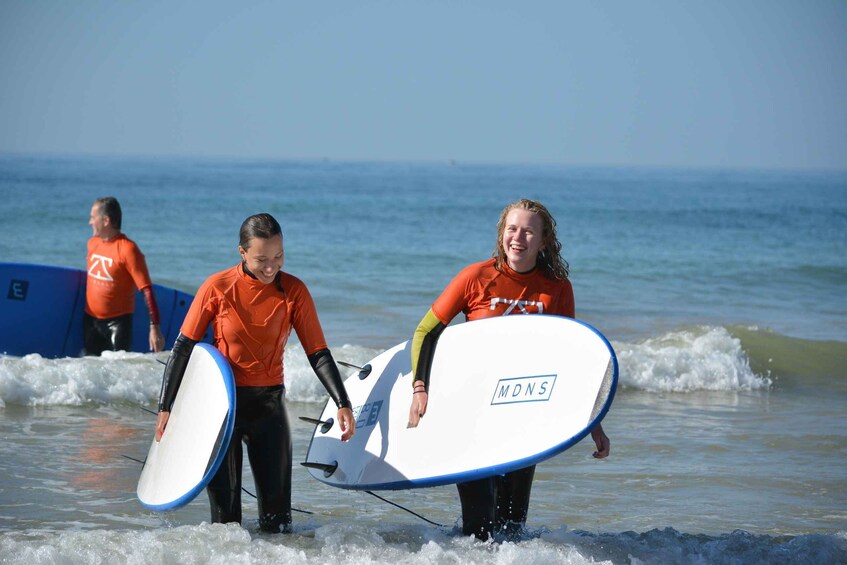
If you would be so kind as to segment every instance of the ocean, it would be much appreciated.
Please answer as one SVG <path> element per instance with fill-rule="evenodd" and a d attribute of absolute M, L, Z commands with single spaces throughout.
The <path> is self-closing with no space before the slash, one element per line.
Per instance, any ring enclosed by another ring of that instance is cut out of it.
<path fill-rule="evenodd" d="M 272 212 L 284 227 L 285 269 L 308 284 L 335 359 L 358 365 L 407 338 L 447 282 L 465 265 L 488 258 L 496 243 L 496 221 L 505 204 L 524 197 L 540 199 L 556 217 L 575 292 L 577 317 L 599 329 L 614 346 L 620 365 L 620 389 L 603 425 L 611 440 L 611 457 L 594 461 L 590 439 L 538 466 L 526 532 L 520 537 L 485 544 L 459 534 L 460 507 L 454 486 L 377 493 L 403 509 L 363 492 L 337 490 L 316 481 L 297 462 L 304 460 L 312 427 L 296 417 L 319 415 L 327 397 L 294 338 L 286 354 L 286 385 L 294 438 L 294 533 L 269 536 L 258 531 L 255 500 L 245 495 L 244 525 L 212 525 L 205 493 L 180 510 L 159 514 L 143 508 L 134 495 L 140 467 L 152 437 L 156 402 L 166 353 L 108 353 L 99 358 L 44 359 L 37 355 L 0 356 L 0 563 L 576 563 L 847 563 L 847 173 L 605 168 L 449 163 L 402 163 L 0 155 L 0 260 L 84 268 L 90 204 L 96 197 L 116 195 L 124 210 L 123 231 L 142 247 L 155 282 L 193 293 L 207 276 L 238 263 L 238 228 L 246 215 Z M 252 490 L 251 473 L 245 468 L 245 488 Z"/>

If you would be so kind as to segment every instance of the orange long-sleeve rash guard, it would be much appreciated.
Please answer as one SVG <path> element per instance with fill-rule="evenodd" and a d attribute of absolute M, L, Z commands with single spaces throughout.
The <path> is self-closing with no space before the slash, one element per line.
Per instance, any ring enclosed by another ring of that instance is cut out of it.
<path fill-rule="evenodd" d="M 152 285 L 145 258 L 136 244 L 122 233 L 107 241 L 99 237 L 89 238 L 87 260 L 88 264 L 85 312 L 98 319 L 106 319 L 133 313 L 135 304 L 135 289 L 141 290 Z"/>
<path fill-rule="evenodd" d="M 470 265 L 461 271 L 448 285 L 432 306 L 432 311 L 441 322 L 446 325 L 460 312 L 464 313 L 468 321 L 489 317 L 512 314 L 552 314 L 574 318 L 575 313 L 573 290 L 570 281 L 549 279 L 537 269 L 529 273 L 520 274 L 503 264 L 500 271 L 494 268 L 494 258 Z"/>
<path fill-rule="evenodd" d="M 431 309 L 418 325 L 413 337 L 411 349 L 411 360 L 416 379 L 427 379 L 428 375 L 417 375 L 421 351 L 426 336 L 441 322 L 445 327 L 462 311 L 468 321 L 497 316 L 516 314 L 551 314 L 575 318 L 575 305 L 572 285 L 569 280 L 556 280 L 548 278 L 537 269 L 525 274 L 517 273 L 504 263 L 498 271 L 494 266 L 495 258 L 472 264 L 458 273 L 432 305 Z"/>
<path fill-rule="evenodd" d="M 282 272 L 278 275 L 281 289 L 274 283 L 266 284 L 247 275 L 240 264 L 209 277 L 198 290 L 181 328 L 181 333 L 196 341 L 200 341 L 211 323 L 213 331 L 213 343 L 230 362 L 237 386 L 271 386 L 283 383 L 283 353 L 291 331 L 295 330 L 307 356 L 327 347 L 312 298 L 304 283 L 292 275 Z"/>

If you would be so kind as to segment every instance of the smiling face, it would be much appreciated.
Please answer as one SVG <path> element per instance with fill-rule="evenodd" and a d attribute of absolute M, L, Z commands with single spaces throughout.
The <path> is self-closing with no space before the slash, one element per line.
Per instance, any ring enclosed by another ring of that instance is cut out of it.
<path fill-rule="evenodd" d="M 259 281 L 266 284 L 273 282 L 277 274 L 281 270 L 284 260 L 284 255 L 282 235 L 278 234 L 266 239 L 258 237 L 251 238 L 246 249 L 239 244 L 239 252 L 249 271 L 254 274 Z"/>
<path fill-rule="evenodd" d="M 525 273 L 535 268 L 538 255 L 543 246 L 543 221 L 538 214 L 519 208 L 513 208 L 506 216 L 505 222 L 501 236 L 501 244 L 505 255 L 506 261 L 510 268 L 520 273 Z"/>

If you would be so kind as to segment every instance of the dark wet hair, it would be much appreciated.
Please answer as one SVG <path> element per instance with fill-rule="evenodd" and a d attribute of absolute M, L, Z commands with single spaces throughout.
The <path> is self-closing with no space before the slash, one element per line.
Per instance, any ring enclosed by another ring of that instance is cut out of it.
<path fill-rule="evenodd" d="M 549 278 L 556 280 L 564 280 L 568 278 L 569 272 L 569 264 L 561 255 L 562 246 L 558 238 L 555 220 L 545 206 L 538 201 L 527 199 L 522 199 L 506 206 L 501 213 L 497 229 L 497 242 L 492 255 L 495 259 L 495 267 L 498 271 L 506 261 L 506 254 L 502 244 L 508 213 L 515 209 L 522 209 L 538 215 L 542 221 L 543 228 L 542 238 L 543 242 L 537 258 L 537 267 Z"/>
<path fill-rule="evenodd" d="M 122 213 L 120 205 L 117 199 L 113 197 L 103 197 L 95 200 L 95 204 L 98 205 L 100 214 L 109 218 L 111 224 L 115 229 L 120 230 L 122 221 Z"/>
<path fill-rule="evenodd" d="M 250 240 L 255 238 L 268 239 L 281 234 L 281 226 L 273 216 L 267 213 L 260 213 L 248 217 L 242 224 L 240 230 L 240 237 L 239 244 L 245 250 L 249 248 L 250 244 Z"/>

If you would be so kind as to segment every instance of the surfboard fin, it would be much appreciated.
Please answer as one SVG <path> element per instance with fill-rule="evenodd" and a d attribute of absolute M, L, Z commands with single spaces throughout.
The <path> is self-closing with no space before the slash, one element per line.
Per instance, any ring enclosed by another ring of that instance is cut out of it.
<path fill-rule="evenodd" d="M 334 419 L 330 418 L 325 421 L 318 419 L 302 416 L 298 417 L 302 420 L 312 424 L 321 426 L 321 433 L 325 434 L 331 429 L 334 424 Z"/>
<path fill-rule="evenodd" d="M 367 364 L 362 367 L 356 365 L 341 361 L 337 361 L 337 363 L 343 366 L 350 368 L 359 370 L 359 379 L 362 380 L 369 376 L 372 370 L 372 366 L 369 364 Z"/>
<path fill-rule="evenodd" d="M 337 470 L 338 465 L 337 461 L 330 464 L 321 463 L 313 462 L 302 462 L 301 465 L 310 468 L 318 469 L 323 471 L 325 479 L 329 477 Z"/>

